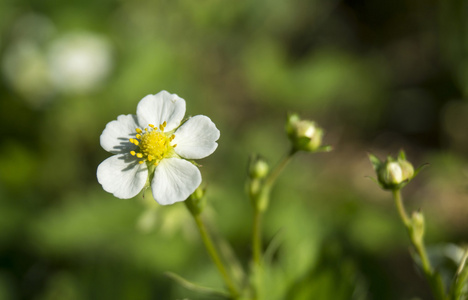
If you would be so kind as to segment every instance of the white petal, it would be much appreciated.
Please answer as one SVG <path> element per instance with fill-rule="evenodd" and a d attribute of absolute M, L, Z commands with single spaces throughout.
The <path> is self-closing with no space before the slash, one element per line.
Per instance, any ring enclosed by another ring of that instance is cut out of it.
<path fill-rule="evenodd" d="M 169 158 L 167 159 L 163 159 L 156 168 L 153 179 L 151 183 L 153 197 L 160 205 L 167 205 L 186 200 L 196 189 L 200 185 L 202 180 L 200 172 L 197 167 L 188 161 L 177 158 Z"/>
<path fill-rule="evenodd" d="M 185 100 L 175 94 L 171 94 L 166 91 L 162 91 L 155 95 L 148 95 L 140 101 L 137 107 L 137 113 L 139 124 L 142 126 L 146 126 L 150 124 L 158 126 L 164 122 L 168 122 L 165 131 L 170 131 L 176 128 L 182 120 L 185 114 L 186 107 Z"/>
<path fill-rule="evenodd" d="M 104 190 L 112 194 L 116 197 L 123 199 L 131 198 L 137 195 L 143 188 L 146 182 L 148 175 L 147 167 L 145 163 L 141 164 L 133 157 L 129 155 L 114 155 L 105 160 L 98 166 L 97 173 L 98 182 L 101 184 Z"/>
<path fill-rule="evenodd" d="M 100 144 L 105 150 L 114 154 L 120 154 L 127 153 L 133 149 L 137 147 L 128 141 L 130 138 L 134 138 L 136 133 L 136 128 L 138 127 L 136 115 L 120 115 L 117 119 L 112 121 L 107 124 L 100 137 Z"/>
<path fill-rule="evenodd" d="M 175 133 L 175 137 L 172 143 L 177 145 L 174 149 L 176 153 L 185 158 L 192 159 L 201 159 L 213 153 L 218 145 L 216 142 L 220 137 L 220 133 L 213 122 L 207 116 L 199 115 L 191 118 L 180 127 L 179 127 Z"/>

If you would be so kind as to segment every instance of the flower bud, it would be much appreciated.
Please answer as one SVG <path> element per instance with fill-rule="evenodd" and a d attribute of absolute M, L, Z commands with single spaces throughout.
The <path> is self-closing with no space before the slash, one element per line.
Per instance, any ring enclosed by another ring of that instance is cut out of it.
<path fill-rule="evenodd" d="M 249 177 L 253 179 L 260 179 L 265 178 L 268 174 L 269 170 L 269 166 L 265 160 L 259 156 L 257 155 L 252 155 L 250 159 L 249 166 Z"/>
<path fill-rule="evenodd" d="M 396 162 L 392 162 L 386 161 L 387 162 L 383 165 L 385 166 L 380 169 L 378 176 L 380 181 L 388 185 L 396 185 L 400 184 L 403 180 L 403 173 L 400 165 Z"/>
<path fill-rule="evenodd" d="M 205 189 L 204 189 L 199 186 L 189 197 L 185 202 L 188 208 L 193 215 L 200 215 L 206 205 L 205 193 Z"/>
<path fill-rule="evenodd" d="M 416 211 L 412 213 L 411 220 L 411 229 L 410 234 L 411 232 L 411 238 L 416 242 L 421 243 L 424 235 L 425 225 L 424 217 L 422 213 L 418 211 Z"/>
<path fill-rule="evenodd" d="M 309 152 L 314 152 L 320 150 L 322 142 L 323 132 L 321 128 L 317 127 L 315 123 L 311 121 L 307 120 L 301 120 L 297 114 L 290 114 L 288 118 L 286 125 L 286 131 L 291 142 L 294 150 L 301 150 Z"/>
<path fill-rule="evenodd" d="M 411 163 L 410 163 L 406 160 L 398 159 L 398 162 L 402 171 L 402 181 L 412 179 L 414 175 L 414 169 Z"/>
<path fill-rule="evenodd" d="M 402 188 L 405 185 L 412 179 L 421 168 L 416 171 L 416 173 L 411 163 L 406 160 L 405 155 L 403 151 L 401 151 L 398 158 L 396 159 L 389 157 L 384 161 L 380 161 L 378 158 L 371 154 L 370 153 L 369 157 L 372 163 L 377 174 L 377 180 L 381 187 L 385 189 L 393 190 Z"/>
<path fill-rule="evenodd" d="M 251 179 L 248 183 L 248 187 L 247 185 L 249 196 L 250 198 L 253 206 L 256 211 L 264 211 L 268 208 L 269 202 L 269 189 L 263 185 L 263 183 L 258 179 Z"/>

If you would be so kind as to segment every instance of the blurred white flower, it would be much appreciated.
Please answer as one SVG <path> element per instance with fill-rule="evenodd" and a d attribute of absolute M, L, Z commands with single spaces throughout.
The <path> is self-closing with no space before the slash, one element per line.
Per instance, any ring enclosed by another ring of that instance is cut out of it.
<path fill-rule="evenodd" d="M 51 20 L 39 14 L 29 13 L 18 18 L 11 27 L 10 31 L 11 39 L 5 47 L 1 61 L 1 69 L 7 84 L 20 95 L 33 107 L 39 107 L 54 99 L 57 92 L 74 93 L 85 93 L 96 89 L 108 76 L 112 68 L 113 61 L 111 45 L 105 37 L 89 32 L 83 32 L 67 33 L 55 39 L 56 31 L 55 27 Z"/>
<path fill-rule="evenodd" d="M 33 106 L 40 106 L 49 100 L 54 93 L 54 89 L 46 58 L 41 48 L 34 41 L 26 40 L 21 40 L 13 43 L 5 51 L 2 64 L 3 73 L 7 81 L 13 89 L 26 99 L 27 102 Z"/>
<path fill-rule="evenodd" d="M 136 115 L 121 115 L 115 120 L 108 123 L 100 138 L 101 146 L 107 151 L 115 155 L 105 160 L 98 166 L 97 173 L 98 180 L 105 190 L 120 198 L 131 198 L 136 196 L 145 186 L 150 179 L 153 197 L 159 204 L 166 205 L 185 200 L 190 196 L 201 183 L 201 173 L 195 165 L 186 159 L 201 159 L 211 154 L 215 151 L 220 134 L 214 123 L 206 116 L 200 115 L 189 118 L 185 123 L 181 124 L 186 108 L 185 100 L 174 94 L 163 91 L 155 95 L 148 95 L 139 102 Z"/>
<path fill-rule="evenodd" d="M 1 62 L 2 72 L 7 84 L 27 101 L 31 106 L 38 107 L 49 101 L 55 93 L 45 51 L 47 43 L 55 32 L 55 28 L 50 20 L 46 17 L 38 14 L 29 13 L 19 17 L 11 26 L 10 34 L 12 38 L 10 42 L 6 45 Z"/>
<path fill-rule="evenodd" d="M 69 33 L 54 41 L 51 46 L 48 55 L 48 59 L 52 76 L 52 80 L 58 89 L 68 92 L 76 92 L 81 93 L 90 91 L 99 86 L 107 77 L 112 67 L 112 53 L 110 44 L 104 37 L 91 33 L 82 32 L 78 33 Z"/>

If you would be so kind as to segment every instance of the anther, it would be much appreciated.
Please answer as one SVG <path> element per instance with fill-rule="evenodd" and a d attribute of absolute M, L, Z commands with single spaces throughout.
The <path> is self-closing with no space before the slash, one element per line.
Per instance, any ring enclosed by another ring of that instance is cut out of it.
<path fill-rule="evenodd" d="M 143 154 L 142 153 L 138 153 L 135 155 L 139 158 L 142 158 L 143 156 Z"/>
<path fill-rule="evenodd" d="M 139 134 L 137 134 L 136 137 L 137 139 L 141 139 L 141 135 Z"/>
<path fill-rule="evenodd" d="M 136 152 L 134 151 L 130 151 L 130 154 L 133 156 L 137 155 L 136 154 Z"/>
<path fill-rule="evenodd" d="M 141 134 L 142 132 L 143 131 L 139 128 L 136 128 L 136 132 Z"/>

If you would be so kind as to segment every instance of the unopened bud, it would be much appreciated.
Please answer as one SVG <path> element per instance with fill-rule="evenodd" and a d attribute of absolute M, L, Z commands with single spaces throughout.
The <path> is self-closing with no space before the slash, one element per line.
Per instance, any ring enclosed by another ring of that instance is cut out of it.
<path fill-rule="evenodd" d="M 295 150 L 300 150 L 310 152 L 314 152 L 320 149 L 322 143 L 323 131 L 320 127 L 316 126 L 314 122 L 307 120 L 301 120 L 297 114 L 288 115 L 288 119 L 286 125 L 286 131 L 291 142 Z"/>
<path fill-rule="evenodd" d="M 206 205 L 206 200 L 204 196 L 205 194 L 205 189 L 204 189 L 199 186 L 189 197 L 186 201 L 185 201 L 188 208 L 193 215 L 200 215 Z"/>
<path fill-rule="evenodd" d="M 253 206 L 256 211 L 264 211 L 268 208 L 269 202 L 269 188 L 264 186 L 262 182 L 259 182 L 261 181 L 257 179 L 253 179 L 249 181 L 248 187 L 249 195 Z"/>
<path fill-rule="evenodd" d="M 421 244 L 424 234 L 425 228 L 425 224 L 424 217 L 422 213 L 418 211 L 414 211 L 411 217 L 411 231 L 412 239 L 417 242 Z"/>
<path fill-rule="evenodd" d="M 402 188 L 405 185 L 411 180 L 412 180 L 416 173 L 411 163 L 405 159 L 405 155 L 403 151 L 401 151 L 398 158 L 396 159 L 389 157 L 384 161 L 380 161 L 376 156 L 370 154 L 369 157 L 372 163 L 377 174 L 377 180 L 381 187 L 385 189 L 393 190 Z"/>
<path fill-rule="evenodd" d="M 381 182 L 383 182 L 388 185 L 396 185 L 400 184 L 403 180 L 403 174 L 402 170 L 400 166 L 397 162 L 391 162 L 387 161 L 383 168 L 382 167 L 378 175 Z"/>
<path fill-rule="evenodd" d="M 258 155 L 254 155 L 250 157 L 249 168 L 249 174 L 250 178 L 259 179 L 265 178 L 268 174 L 269 170 L 269 166 L 265 160 L 259 156 Z"/>
<path fill-rule="evenodd" d="M 410 163 L 406 160 L 404 160 L 398 159 L 398 162 L 402 171 L 402 181 L 412 179 L 414 175 L 414 169 L 411 163 Z"/>

